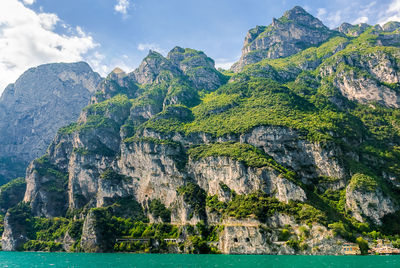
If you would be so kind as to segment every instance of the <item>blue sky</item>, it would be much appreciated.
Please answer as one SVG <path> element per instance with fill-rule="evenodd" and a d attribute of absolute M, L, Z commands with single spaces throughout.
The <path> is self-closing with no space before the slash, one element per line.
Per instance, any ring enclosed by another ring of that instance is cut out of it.
<path fill-rule="evenodd" d="M 334 28 L 344 21 L 352 23 L 366 22 L 370 24 L 382 23 L 389 20 L 400 20 L 400 0 L 385 0 L 381 1 L 363 0 L 333 0 L 329 1 L 309 0 L 281 1 L 261 0 L 100 0 L 0 0 L 0 93 L 7 83 L 13 82 L 27 68 L 50 62 L 67 62 L 84 60 L 104 76 L 115 67 L 118 66 L 127 71 L 132 71 L 146 55 L 151 48 L 165 54 L 176 45 L 201 50 L 216 61 L 217 65 L 226 68 L 239 58 L 244 38 L 248 30 L 257 25 L 269 25 L 273 17 L 279 17 L 287 10 L 298 4 L 320 19 L 329 27 Z"/>

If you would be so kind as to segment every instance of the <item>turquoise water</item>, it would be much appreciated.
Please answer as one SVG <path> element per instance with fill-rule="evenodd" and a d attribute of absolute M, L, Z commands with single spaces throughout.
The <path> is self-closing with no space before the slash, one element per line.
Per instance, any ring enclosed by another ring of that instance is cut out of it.
<path fill-rule="evenodd" d="M 83 267 L 87 268 L 98 267 L 172 267 L 248 267 L 252 268 L 261 267 L 266 267 L 270 268 L 277 267 L 342 267 L 400 267 L 400 256 L 284 256 L 264 255 L 260 256 L 242 255 L 180 255 L 136 254 L 94 254 L 72 253 L 43 253 L 11 252 L 0 252 L 0 267 Z"/>

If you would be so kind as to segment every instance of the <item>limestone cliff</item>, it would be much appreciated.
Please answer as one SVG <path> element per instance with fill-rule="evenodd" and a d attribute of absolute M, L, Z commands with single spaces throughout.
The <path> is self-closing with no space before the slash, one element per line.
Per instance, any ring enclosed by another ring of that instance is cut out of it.
<path fill-rule="evenodd" d="M 82 108 L 86 106 L 101 79 L 97 73 L 93 72 L 87 63 L 80 62 L 76 63 L 59 63 L 42 65 L 28 70 L 13 84 L 9 85 L 4 91 L 0 99 L 0 174 L 0 183 L 4 183 L 19 176 L 23 176 L 27 163 L 42 155 L 45 151 L 59 128 L 76 120 Z"/>

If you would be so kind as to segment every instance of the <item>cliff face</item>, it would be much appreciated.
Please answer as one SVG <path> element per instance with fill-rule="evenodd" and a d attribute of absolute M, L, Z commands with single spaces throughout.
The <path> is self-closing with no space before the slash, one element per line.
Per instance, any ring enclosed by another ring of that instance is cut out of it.
<path fill-rule="evenodd" d="M 27 163 L 42 155 L 45 151 L 59 128 L 76 120 L 82 108 L 88 104 L 90 97 L 94 92 L 101 79 L 85 62 L 66 64 L 61 63 L 44 65 L 27 70 L 15 83 L 8 86 L 3 93 L 0 99 L 0 141 L 0 183 L 4 183 L 19 176 L 23 176 Z"/>
<path fill-rule="evenodd" d="M 22 244 L 27 251 L 39 249 L 96 252 L 125 251 L 248 254 L 337 254 L 345 241 L 354 241 L 359 235 L 370 241 L 378 236 L 390 237 L 399 232 L 400 173 L 398 168 L 400 141 L 398 104 L 399 48 L 395 46 L 398 29 L 394 22 L 385 26 L 343 25 L 335 32 L 328 29 L 301 8 L 294 8 L 273 24 L 271 29 L 259 27 L 249 33 L 246 47 L 259 50 L 264 41 L 263 59 L 254 63 L 242 61 L 247 66 L 239 73 L 225 75 L 214 68 L 214 62 L 202 52 L 176 47 L 166 57 L 151 51 L 138 68 L 129 74 L 117 68 L 100 83 L 90 105 L 83 109 L 76 123 L 60 128 L 45 155 L 31 162 L 26 173 L 26 189 L 22 205 L 29 204 L 30 212 L 27 216 L 22 208 L 14 209 L 14 215 L 23 215 L 33 224 L 20 228 L 10 221 L 12 213 L 7 216 L 3 238 L 8 248 L 14 249 Z M 23 233 L 30 229 L 20 242 L 12 242 L 17 232 Z"/>

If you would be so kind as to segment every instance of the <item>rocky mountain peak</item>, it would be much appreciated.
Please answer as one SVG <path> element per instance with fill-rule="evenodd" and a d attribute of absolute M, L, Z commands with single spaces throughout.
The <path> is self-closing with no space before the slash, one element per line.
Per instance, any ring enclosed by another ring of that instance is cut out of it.
<path fill-rule="evenodd" d="M 342 23 L 339 27 L 334 30 L 336 30 L 348 36 L 356 37 L 358 36 L 367 30 L 371 26 L 365 23 L 362 23 L 354 25 L 350 24 L 345 22 L 346 23 Z"/>
<path fill-rule="evenodd" d="M 169 54 L 172 53 L 184 53 L 185 51 L 185 49 L 181 47 L 177 46 L 175 46 L 169 53 Z"/>
<path fill-rule="evenodd" d="M 214 68 L 214 61 L 205 54 L 204 52 L 188 48 L 184 49 L 179 47 L 176 47 L 168 53 L 167 58 L 168 59 L 182 70 L 185 72 L 187 68 L 192 67 L 205 67 Z"/>
<path fill-rule="evenodd" d="M 82 108 L 88 104 L 90 97 L 95 91 L 101 79 L 99 75 L 93 71 L 87 63 L 83 62 L 75 63 L 55 63 L 42 65 L 28 70 L 19 77 L 15 83 L 8 86 L 3 93 L 0 102 L 0 183 L 23 175 L 28 162 L 43 154 L 59 128 L 77 119 Z"/>
<path fill-rule="evenodd" d="M 204 52 L 188 48 L 184 48 L 177 46 L 170 51 L 166 57 L 157 52 L 150 50 L 148 55 L 144 59 L 138 68 L 128 76 L 133 77 L 136 82 L 140 84 L 161 83 L 171 79 L 172 78 L 178 78 L 180 79 L 185 76 L 189 76 L 185 78 L 192 82 L 194 87 L 198 89 L 202 89 L 211 90 L 216 88 L 224 83 L 224 78 L 215 68 L 215 64 L 213 60 L 207 56 Z"/>
<path fill-rule="evenodd" d="M 122 81 L 125 76 L 126 78 L 127 74 L 121 68 L 117 67 L 112 70 L 112 71 L 107 77 L 107 79 L 111 79 L 116 81 L 118 84 L 122 85 L 123 83 Z"/>
<path fill-rule="evenodd" d="M 321 21 L 313 16 L 300 6 L 296 6 L 290 10 L 286 11 L 282 17 L 281 16 L 281 21 L 285 19 L 292 21 L 296 23 L 302 23 L 302 24 L 311 26 L 319 28 L 327 28 Z"/>
<path fill-rule="evenodd" d="M 125 73 L 123 70 L 118 67 L 116 67 L 116 69 L 115 67 L 111 73 L 116 74 L 120 74 Z"/>
<path fill-rule="evenodd" d="M 232 66 L 232 70 L 236 72 L 240 71 L 246 65 L 258 62 L 266 58 L 272 59 L 290 56 L 308 47 L 317 45 L 322 43 L 332 36 L 333 32 L 328 28 L 318 19 L 314 17 L 302 8 L 297 6 L 288 11 L 279 19 L 273 19 L 273 22 L 268 26 L 258 26 L 250 30 L 246 37 L 242 51 L 242 55 L 239 61 Z"/>
<path fill-rule="evenodd" d="M 400 27 L 400 22 L 391 21 L 389 22 L 388 22 L 382 26 L 383 31 L 388 32 L 392 32 L 399 29 Z"/>
<path fill-rule="evenodd" d="M 178 75 L 180 70 L 175 66 L 167 59 L 161 54 L 155 51 L 150 50 L 148 55 L 145 57 L 140 65 L 137 69 L 133 71 L 132 75 L 138 83 L 143 84 L 149 84 L 155 82 L 157 77 L 159 76 L 162 71 L 166 71 L 171 73 L 174 75 Z"/>

